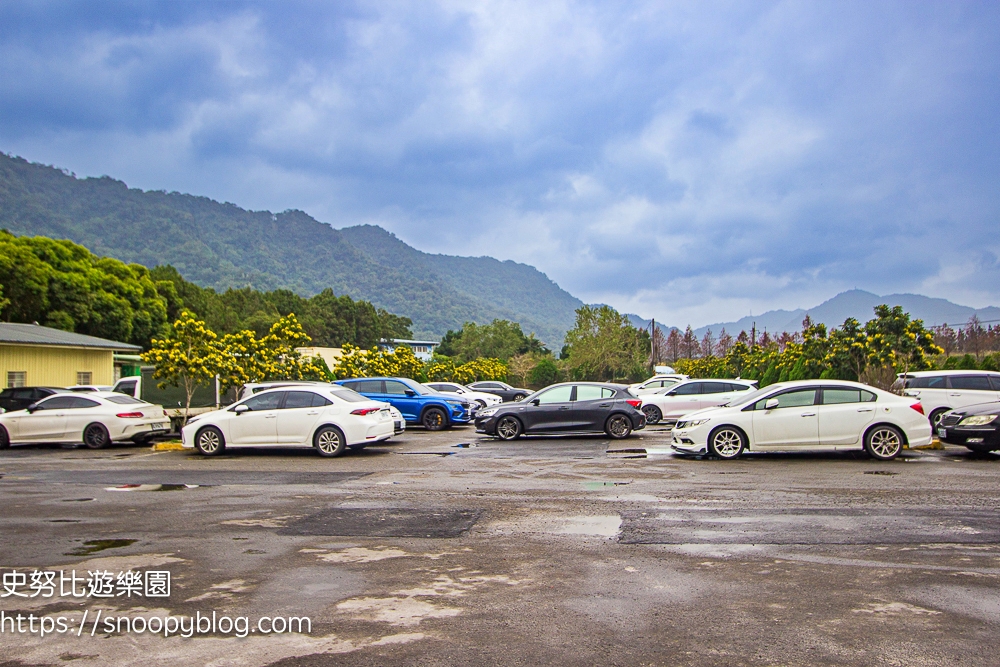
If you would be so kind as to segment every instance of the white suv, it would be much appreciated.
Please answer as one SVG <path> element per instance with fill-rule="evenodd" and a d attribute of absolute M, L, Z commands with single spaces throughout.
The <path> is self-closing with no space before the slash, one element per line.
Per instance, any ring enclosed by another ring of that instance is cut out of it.
<path fill-rule="evenodd" d="M 689 379 L 689 375 L 679 374 L 658 374 L 644 382 L 629 385 L 629 392 L 637 396 L 657 392 L 663 389 L 674 385 L 682 381 Z"/>
<path fill-rule="evenodd" d="M 932 426 L 936 428 L 943 414 L 952 409 L 1000 400 L 1000 373 L 974 370 L 940 370 L 938 371 L 923 371 L 900 374 L 893 388 L 901 391 L 904 395 L 918 398 L 922 404 Z"/>

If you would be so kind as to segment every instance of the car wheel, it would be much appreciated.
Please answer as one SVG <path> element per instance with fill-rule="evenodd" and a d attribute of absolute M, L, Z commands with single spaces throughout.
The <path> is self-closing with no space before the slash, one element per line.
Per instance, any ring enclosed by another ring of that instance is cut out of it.
<path fill-rule="evenodd" d="M 647 424 L 658 424 L 662 418 L 662 412 L 657 406 L 653 405 L 642 406 L 642 411 L 645 416 Z"/>
<path fill-rule="evenodd" d="M 517 402 L 521 401 L 525 399 L 527 395 L 522 393 L 518 393 L 514 395 L 513 394 L 512 400 L 513 402 Z"/>
<path fill-rule="evenodd" d="M 475 403 L 476 402 L 479 406 L 479 409 L 482 409 L 486 407 L 486 403 L 484 400 L 480 399 L 476 399 Z"/>
<path fill-rule="evenodd" d="M 320 456 L 327 457 L 336 457 L 341 455 L 346 449 L 346 439 L 340 429 L 332 426 L 326 426 L 319 429 L 314 436 L 314 445 Z"/>
<path fill-rule="evenodd" d="M 890 460 L 894 458 L 900 453 L 903 443 L 903 435 L 897 428 L 887 425 L 879 425 L 869 430 L 865 436 L 864 447 L 871 457 L 880 460 Z"/>
<path fill-rule="evenodd" d="M 929 420 L 931 425 L 934 430 L 936 436 L 936 430 L 944 414 L 950 410 L 947 408 L 939 408 L 939 409 L 932 411 L 929 416 Z"/>
<path fill-rule="evenodd" d="M 513 440 L 521 436 L 522 430 L 521 422 L 517 418 L 510 416 L 505 416 L 500 419 L 496 426 L 496 435 L 503 440 Z"/>
<path fill-rule="evenodd" d="M 196 434 L 194 444 L 197 451 L 201 454 L 207 456 L 215 456 L 221 454 L 225 448 L 225 438 L 221 431 L 216 427 L 210 426 L 202 429 Z"/>
<path fill-rule="evenodd" d="M 10 447 L 10 442 L 9 435 L 6 429 L 2 426 L 0 426 L 0 449 L 6 449 Z"/>
<path fill-rule="evenodd" d="M 110 436 L 105 426 L 99 423 L 95 423 L 86 427 L 83 434 L 83 442 L 85 446 L 91 449 L 101 449 L 106 447 L 110 444 L 111 440 Z"/>
<path fill-rule="evenodd" d="M 424 412 L 421 418 L 422 425 L 429 431 L 437 431 L 445 429 L 448 425 L 447 417 L 443 411 L 439 408 L 431 407 Z"/>
<path fill-rule="evenodd" d="M 712 455 L 724 460 L 732 460 L 738 458 L 742 453 L 746 446 L 746 439 L 743 433 L 734 427 L 725 426 L 716 429 L 709 435 L 708 442 L 708 446 L 709 450 Z"/>
<path fill-rule="evenodd" d="M 623 439 L 629 436 L 632 431 L 632 423 L 630 418 L 625 415 L 619 414 L 611 416 L 606 423 L 605 431 L 610 438 L 617 439 Z"/>

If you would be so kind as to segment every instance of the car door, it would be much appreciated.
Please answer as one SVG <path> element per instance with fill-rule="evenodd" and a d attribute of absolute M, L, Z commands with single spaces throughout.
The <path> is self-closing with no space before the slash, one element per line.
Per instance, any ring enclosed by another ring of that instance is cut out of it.
<path fill-rule="evenodd" d="M 286 391 L 272 391 L 255 395 L 240 404 L 247 406 L 248 410 L 242 414 L 234 413 L 232 418 L 228 422 L 227 440 L 231 445 L 268 445 L 277 443 L 277 418 L 282 399 Z"/>
<path fill-rule="evenodd" d="M 284 400 L 277 412 L 277 440 L 279 444 L 300 445 L 312 446 L 312 436 L 321 417 L 321 413 L 324 407 L 333 403 L 319 394 L 311 391 L 290 391 L 285 392 Z"/>
<path fill-rule="evenodd" d="M 714 381 L 702 381 L 699 396 L 700 408 L 715 407 L 726 404 L 735 397 L 734 385 L 730 383 Z"/>
<path fill-rule="evenodd" d="M 575 386 L 571 385 L 560 385 L 544 391 L 529 403 L 523 412 L 519 412 L 518 416 L 523 417 L 525 432 L 546 432 L 560 430 L 572 430 L 573 416 L 573 399 Z"/>
<path fill-rule="evenodd" d="M 574 428 L 590 431 L 602 431 L 615 403 L 614 399 L 615 391 L 604 387 L 592 385 L 577 385 L 575 397 L 573 403 L 573 416 Z"/>
<path fill-rule="evenodd" d="M 66 433 L 66 413 L 74 397 L 70 395 L 56 395 L 36 403 L 35 409 L 30 413 L 25 412 L 18 418 L 17 433 L 17 440 L 27 442 L 54 442 L 64 440 Z"/>
<path fill-rule="evenodd" d="M 375 400 L 384 400 L 390 403 L 402 413 L 407 421 L 418 421 L 422 405 L 422 399 L 409 387 L 404 383 L 397 380 L 384 380 L 384 396 Z"/>
<path fill-rule="evenodd" d="M 845 387 L 822 387 L 821 392 L 821 402 L 817 407 L 820 445 L 854 445 L 860 443 L 865 428 L 874 420 L 876 404 L 876 394 L 859 388 Z"/>
<path fill-rule="evenodd" d="M 791 389 L 755 402 L 752 419 L 754 446 L 777 447 L 784 446 L 795 447 L 814 446 L 819 443 L 819 432 L 816 401 L 817 393 L 817 388 Z M 771 409 L 764 408 L 770 398 L 778 399 L 778 407 Z"/>
<path fill-rule="evenodd" d="M 664 396 L 662 414 L 664 418 L 675 418 L 696 410 L 700 409 L 702 401 L 701 392 L 702 382 L 689 382 L 665 391 Z"/>
<path fill-rule="evenodd" d="M 84 428 L 95 421 L 102 421 L 100 417 L 105 416 L 101 403 L 84 397 L 75 396 L 71 398 L 70 403 L 65 411 L 66 418 L 65 429 L 65 438 L 73 442 L 82 442 Z"/>
<path fill-rule="evenodd" d="M 996 401 L 999 393 L 992 388 L 989 376 L 985 374 L 968 375 L 955 375 L 949 376 L 949 403 L 954 408 L 959 408 L 977 404 Z"/>

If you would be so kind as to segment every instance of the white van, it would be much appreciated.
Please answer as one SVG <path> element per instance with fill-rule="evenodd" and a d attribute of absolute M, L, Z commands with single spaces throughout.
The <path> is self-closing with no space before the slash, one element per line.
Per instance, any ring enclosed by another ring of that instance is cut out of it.
<path fill-rule="evenodd" d="M 919 399 L 932 426 L 936 428 L 943 414 L 952 409 L 1000 400 L 1000 373 L 974 370 L 939 370 L 910 372 L 906 374 L 900 373 L 893 389 L 902 391 L 904 395 L 914 397 Z"/>

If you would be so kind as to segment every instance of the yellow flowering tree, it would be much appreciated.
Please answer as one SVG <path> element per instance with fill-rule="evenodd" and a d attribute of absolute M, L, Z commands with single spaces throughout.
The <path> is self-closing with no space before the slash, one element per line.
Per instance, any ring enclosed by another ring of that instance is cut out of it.
<path fill-rule="evenodd" d="M 415 356 L 409 347 L 401 345 L 391 352 L 375 348 L 365 350 L 350 344 L 344 344 L 343 353 L 333 371 L 336 376 L 341 379 L 363 377 L 371 377 L 384 376 L 418 378 L 424 366 Z"/>
<path fill-rule="evenodd" d="M 172 332 L 165 338 L 151 340 L 151 350 L 142 354 L 143 361 L 155 366 L 153 378 L 161 380 L 158 384 L 162 388 L 169 385 L 183 388 L 185 392 L 185 418 L 189 417 L 190 405 L 195 390 L 198 385 L 210 383 L 220 371 L 224 371 L 225 364 L 219 348 L 217 335 L 208 328 L 203 321 L 195 319 L 189 311 L 183 311 L 179 319 L 173 323 Z"/>

